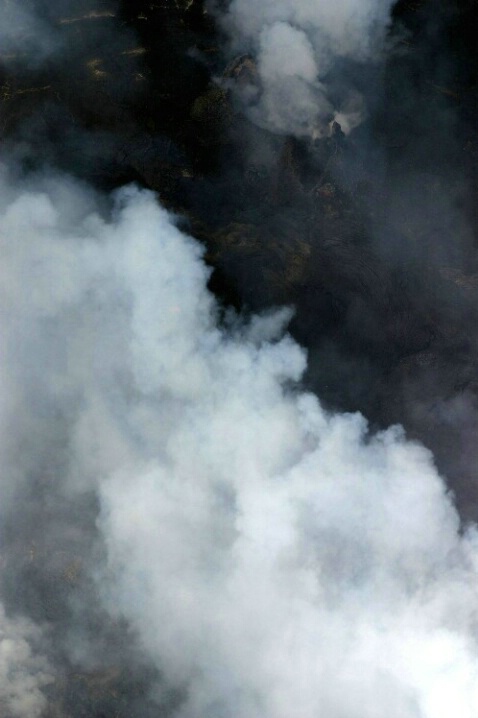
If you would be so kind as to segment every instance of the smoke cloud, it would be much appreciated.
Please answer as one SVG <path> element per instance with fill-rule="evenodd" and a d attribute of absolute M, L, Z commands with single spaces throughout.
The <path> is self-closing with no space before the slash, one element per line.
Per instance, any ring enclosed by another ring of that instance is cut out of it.
<path fill-rule="evenodd" d="M 328 125 L 334 120 L 339 121 L 345 134 L 361 123 L 365 115 L 365 107 L 358 89 L 342 69 L 340 73 L 341 92 L 337 94 L 337 78 L 332 75 L 337 64 L 349 61 L 354 63 L 375 62 L 379 59 L 390 20 L 391 0 L 368 0 L 364 2 L 345 0 L 335 3 L 307 0 L 295 2 L 289 0 L 254 2 L 247 0 L 233 0 L 223 15 L 223 24 L 230 37 L 231 53 L 250 52 L 257 62 L 257 79 L 242 86 L 239 92 L 248 109 L 250 120 L 277 133 L 320 137 L 329 132 Z"/>
<path fill-rule="evenodd" d="M 161 705 L 172 691 L 177 697 L 165 713 L 194 718 L 205 715 L 280 718 L 293 714 L 306 718 L 322 713 L 335 718 L 374 718 L 385 713 L 395 718 L 448 718 L 452 713 L 471 718 L 478 709 L 478 646 L 476 641 L 478 548 L 475 527 L 460 532 L 458 515 L 428 451 L 407 439 L 398 427 L 373 435 L 362 415 L 326 413 L 316 398 L 299 387 L 307 360 L 304 352 L 285 332 L 289 309 L 245 320 L 219 307 L 206 287 L 209 273 L 202 260 L 203 249 L 179 229 L 178 220 L 161 208 L 152 194 L 129 187 L 116 195 L 113 205 L 67 178 L 42 177 L 13 183 L 4 175 L 1 194 L 2 308 L 2 383 L 8 390 L 3 407 L 3 476 L 15 476 L 15 490 L 9 501 L 21 515 L 21 496 L 29 495 L 26 486 L 48 464 L 52 514 L 59 525 L 58 501 L 77 506 L 92 491 L 98 496 L 97 525 L 104 553 L 92 550 L 81 556 L 113 621 L 127 620 L 135 631 L 140 649 L 156 666 L 162 679 L 152 694 Z M 12 693 L 13 716 L 41 715 L 40 689 L 49 671 L 31 657 L 20 638 L 25 677 L 2 690 Z M 10 676 L 9 650 L 1 674 Z M 82 653 L 71 637 L 70 652 Z M 43 527 L 52 536 L 59 526 Z M 37 706 L 25 713 L 26 700 Z"/>
<path fill-rule="evenodd" d="M 476 520 L 477 410 L 476 333 L 476 66 L 465 55 L 477 4 L 362 2 L 232 1 L 213 10 L 199 0 L 164 3 L 81 0 L 0 0 L 1 140 L 16 161 L 0 170 L 1 467 L 0 713 L 7 718 L 204 718 L 317 718 L 423 718 L 476 717 L 478 706 L 477 583 L 478 555 Z M 112 195 L 96 191 L 139 179 L 158 190 L 165 211 L 153 194 L 131 186 Z M 232 297 L 245 314 L 220 303 L 211 291 Z M 371 429 L 364 415 L 381 427 L 403 421 L 408 428 Z M 434 456 L 409 436 L 418 436 L 434 449 Z"/>

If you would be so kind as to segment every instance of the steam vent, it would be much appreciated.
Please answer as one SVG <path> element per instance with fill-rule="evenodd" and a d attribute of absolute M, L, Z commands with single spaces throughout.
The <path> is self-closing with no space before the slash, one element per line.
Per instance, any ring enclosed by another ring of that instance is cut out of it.
<path fill-rule="evenodd" d="M 0 0 L 0 718 L 476 718 L 478 714 L 478 95 L 478 3 L 471 0 Z"/>

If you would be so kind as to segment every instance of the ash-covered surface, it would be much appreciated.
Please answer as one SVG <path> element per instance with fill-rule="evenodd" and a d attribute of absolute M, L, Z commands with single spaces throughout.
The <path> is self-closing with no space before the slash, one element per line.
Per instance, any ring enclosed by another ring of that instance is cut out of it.
<path fill-rule="evenodd" d="M 182 229 L 205 244 L 207 263 L 214 269 L 208 285 L 224 305 L 232 305 L 246 316 L 283 305 L 295 307 L 290 333 L 308 352 L 308 367 L 302 382 L 332 411 L 362 411 L 375 428 L 398 422 L 434 452 L 436 464 L 454 494 L 463 524 L 478 520 L 478 396 L 477 109 L 476 2 L 399 2 L 393 7 L 378 54 L 338 53 L 320 76 L 321 88 L 302 84 L 294 96 L 305 108 L 302 122 L 283 108 L 273 61 L 287 65 L 286 58 L 275 57 L 273 33 L 258 35 L 237 12 L 232 21 L 225 2 L 209 5 L 196 0 L 128 1 L 71 0 L 3 2 L 0 16 L 0 130 L 4 157 L 15 183 L 27 182 L 32 173 L 65 172 L 103 192 L 132 181 L 158 192 L 163 205 L 182 216 Z M 3 633 L 22 654 L 26 675 L 36 677 L 23 704 L 18 697 L 25 676 L 0 672 L 0 705 L 6 718 L 119 718 L 199 714 L 189 703 L 189 675 L 174 682 L 145 644 L 143 624 L 112 612 L 98 596 L 98 578 L 107 562 L 104 531 L 97 526 L 101 502 L 94 487 L 72 494 L 62 485 L 69 466 L 69 434 L 79 399 L 64 399 L 53 407 L 40 389 L 31 388 L 32 419 L 22 418 L 5 451 L 22 456 L 19 484 L 6 478 L 7 509 L 2 517 L 2 601 L 7 616 Z M 317 127 L 308 126 L 310 98 L 322 105 Z M 310 21 L 299 38 L 300 22 L 292 21 L 295 41 L 308 48 Z M 29 373 L 33 387 L 40 383 L 42 362 L 54 361 L 46 353 Z M 61 330 L 41 320 L 42 331 L 51 331 L 51 347 L 61 346 Z M 397 717 L 422 715 L 397 701 Z M 290 76 L 311 73 L 305 58 Z M 356 712 L 330 712 L 331 718 L 355 718 Z M 426 718 L 453 715 L 424 708 Z M 227 714 L 223 704 L 211 704 L 219 717 Z M 32 625 L 14 624 L 17 614 Z M 33 646 L 31 657 L 21 641 Z"/>

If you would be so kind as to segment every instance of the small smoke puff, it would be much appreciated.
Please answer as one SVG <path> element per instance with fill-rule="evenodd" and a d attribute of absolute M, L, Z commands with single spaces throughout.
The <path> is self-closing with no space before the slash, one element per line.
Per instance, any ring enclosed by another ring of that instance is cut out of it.
<path fill-rule="evenodd" d="M 313 127 L 319 123 L 319 118 L 330 112 L 331 108 L 323 94 L 318 79 L 318 71 L 312 46 L 304 32 L 283 22 L 279 22 L 265 28 L 261 33 L 258 60 L 258 66 L 263 90 L 258 103 L 251 111 L 251 115 L 257 123 L 281 132 L 293 132 L 297 135 L 310 135 Z"/>
<path fill-rule="evenodd" d="M 361 61 L 374 59 L 378 53 L 387 28 L 391 4 L 389 0 L 370 0 L 362 3 L 355 0 L 340 0 L 336 3 L 307 0 L 296 2 L 289 0 L 251 2 L 250 0 L 234 0 L 223 18 L 224 24 L 230 35 L 232 52 L 251 52 L 257 56 L 263 98 L 259 103 L 248 108 L 251 120 L 276 132 L 322 136 L 336 108 L 336 120 L 340 119 L 337 108 L 331 107 L 329 96 L 331 87 L 325 86 L 327 74 L 339 58 Z M 342 112 L 345 133 L 349 132 L 363 120 L 364 112 Z M 348 82 L 348 78 L 341 77 L 342 84 Z"/>
<path fill-rule="evenodd" d="M 318 72 L 314 57 L 313 49 L 305 33 L 282 22 L 266 28 L 261 32 L 260 41 L 260 53 L 259 58 L 261 75 L 265 81 L 297 76 L 310 83 L 316 81 Z"/>
<path fill-rule="evenodd" d="M 258 66 L 262 89 L 256 105 L 251 107 L 250 113 L 256 122 L 280 132 L 293 132 L 298 135 L 309 135 L 321 116 L 331 111 L 330 105 L 323 95 L 320 84 L 317 79 L 318 72 L 313 49 L 305 33 L 282 21 L 266 28 L 261 32 L 258 59 Z"/>
<path fill-rule="evenodd" d="M 334 121 L 338 123 L 343 133 L 347 135 L 355 128 L 361 124 L 367 114 L 363 97 L 357 92 L 351 92 L 339 110 L 334 113 Z"/>

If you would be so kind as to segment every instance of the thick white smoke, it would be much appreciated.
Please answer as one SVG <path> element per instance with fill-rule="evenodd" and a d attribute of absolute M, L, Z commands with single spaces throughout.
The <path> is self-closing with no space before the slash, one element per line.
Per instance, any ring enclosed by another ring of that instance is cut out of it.
<path fill-rule="evenodd" d="M 365 110 L 360 94 L 351 86 L 338 107 L 331 97 L 326 78 L 339 60 L 364 61 L 376 60 L 382 48 L 392 4 L 392 0 L 339 0 L 331 3 L 324 0 L 233 0 L 222 20 L 231 40 L 232 53 L 251 52 L 258 62 L 259 88 L 242 87 L 243 98 L 247 105 L 251 119 L 275 132 L 302 135 L 323 135 L 332 119 L 339 121 L 344 132 L 348 132 L 363 121 Z"/>
<path fill-rule="evenodd" d="M 372 437 L 362 415 L 327 415 L 316 398 L 296 387 L 306 364 L 304 352 L 282 331 L 290 312 L 282 311 L 244 323 L 231 315 L 218 324 L 218 309 L 206 286 L 208 275 L 199 245 L 183 234 L 150 193 L 130 189 L 118 194 L 113 215 L 97 211 L 90 193 L 61 178 L 13 191 L 3 180 L 0 234 L 2 261 L 2 380 L 8 391 L 3 414 L 4 476 L 15 467 L 18 486 L 27 481 L 39 449 L 48 445 L 54 415 L 63 417 L 64 437 L 61 492 L 69 496 L 95 488 L 101 502 L 99 525 L 107 546 L 108 567 L 97 571 L 102 599 L 113 615 L 125 616 L 137 630 L 143 648 L 155 662 L 169 686 L 183 691 L 179 717 L 291 718 L 383 718 L 474 718 L 478 710 L 478 545 L 474 528 L 460 536 L 458 517 L 427 450 L 407 441 L 397 427 Z"/>

